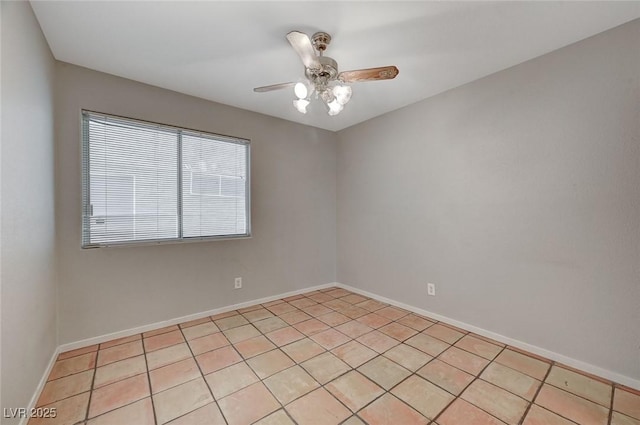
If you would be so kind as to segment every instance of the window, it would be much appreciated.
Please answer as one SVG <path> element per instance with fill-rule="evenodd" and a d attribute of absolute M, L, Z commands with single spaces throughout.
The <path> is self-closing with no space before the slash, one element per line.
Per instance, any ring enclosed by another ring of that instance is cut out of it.
<path fill-rule="evenodd" d="M 85 111 L 83 111 L 82 139 L 83 147 L 83 217 L 82 248 L 151 242 L 182 241 L 250 236 L 249 183 L 249 141 Z"/>

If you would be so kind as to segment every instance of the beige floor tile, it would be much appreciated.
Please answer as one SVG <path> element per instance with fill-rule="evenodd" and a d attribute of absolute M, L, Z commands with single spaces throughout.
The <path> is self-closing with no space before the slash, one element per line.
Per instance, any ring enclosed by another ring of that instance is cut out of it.
<path fill-rule="evenodd" d="M 356 339 L 359 342 L 368 347 L 381 354 L 385 352 L 391 348 L 399 344 L 400 342 L 376 330 L 375 330 Z"/>
<path fill-rule="evenodd" d="M 183 334 L 187 340 L 191 340 L 215 333 L 220 332 L 219 328 L 211 321 L 207 321 L 207 322 L 199 324 L 182 329 Z"/>
<path fill-rule="evenodd" d="M 253 311 L 263 309 L 260 304 L 253 304 L 255 305 L 250 305 L 250 306 L 238 309 L 237 311 L 242 314 Z"/>
<path fill-rule="evenodd" d="M 65 425 L 74 424 L 84 419 L 87 411 L 87 406 L 89 402 L 90 392 L 86 392 L 43 406 L 43 408 L 50 409 L 56 408 L 56 417 L 54 418 L 49 417 L 33 418 L 29 420 L 28 425 Z"/>
<path fill-rule="evenodd" d="M 559 416 L 554 413 L 540 407 L 534 404 L 531 407 L 524 420 L 523 425 L 575 425 L 575 423 L 568 420 Z"/>
<path fill-rule="evenodd" d="M 353 368 L 356 368 L 379 354 L 356 341 L 351 341 L 330 351 L 343 361 Z"/>
<path fill-rule="evenodd" d="M 112 347 L 118 345 L 131 342 L 142 339 L 142 334 L 136 334 L 128 337 L 124 337 L 108 341 L 100 344 L 100 349 L 104 349 Z"/>
<path fill-rule="evenodd" d="M 349 370 L 351 368 L 336 356 L 329 352 L 326 352 L 302 363 L 301 366 L 319 382 L 323 385 Z"/>
<path fill-rule="evenodd" d="M 209 317 L 203 317 L 205 318 L 196 319 L 189 321 L 181 323 L 178 326 L 182 329 L 183 329 L 201 324 L 211 322 L 211 318 Z"/>
<path fill-rule="evenodd" d="M 210 403 L 208 404 L 169 422 L 170 425 L 227 425 L 216 403 Z M 118 423 L 113 425 L 119 425 Z"/>
<path fill-rule="evenodd" d="M 540 380 L 544 379 L 551 365 L 535 358 L 507 349 L 506 349 L 499 354 L 495 360 L 496 362 L 511 368 L 517 370 L 534 378 Z"/>
<path fill-rule="evenodd" d="M 263 320 L 258 321 L 253 323 L 258 330 L 264 334 L 266 334 L 275 330 L 288 327 L 289 325 L 280 318 L 278 317 L 270 317 Z"/>
<path fill-rule="evenodd" d="M 298 311 L 299 310 L 295 307 L 289 304 L 289 303 L 284 302 L 278 305 L 270 306 L 267 308 L 274 314 L 280 316 L 284 315 L 284 314 Z"/>
<path fill-rule="evenodd" d="M 319 387 L 319 383 L 312 378 L 301 366 L 296 365 L 277 373 L 264 380 L 263 382 L 283 405 L 287 404 L 305 394 Z"/>
<path fill-rule="evenodd" d="M 91 369 L 86 371 L 71 375 L 51 381 L 47 382 L 43 389 L 37 404 L 38 407 L 52 403 L 90 390 L 95 370 Z"/>
<path fill-rule="evenodd" d="M 138 356 L 116 362 L 97 368 L 95 374 L 94 388 L 98 388 L 118 381 L 127 378 L 143 373 L 147 372 L 146 360 L 144 355 Z"/>
<path fill-rule="evenodd" d="M 524 415 L 529 403 L 525 400 L 496 386 L 481 380 L 476 380 L 465 390 L 460 397 L 510 425 L 517 425 Z"/>
<path fill-rule="evenodd" d="M 96 352 L 92 352 L 86 354 L 56 361 L 52 369 L 48 378 L 49 381 L 81 372 L 94 368 L 96 364 Z"/>
<path fill-rule="evenodd" d="M 179 344 L 185 341 L 182 332 L 178 330 L 173 331 L 143 339 L 146 352 L 149 352 L 168 347 L 174 345 Z"/>
<path fill-rule="evenodd" d="M 252 384 L 259 380 L 253 371 L 243 362 L 241 362 L 205 376 L 205 378 L 212 392 L 215 399 L 219 400 L 224 397 Z"/>
<path fill-rule="evenodd" d="M 147 425 L 155 425 L 155 422 L 151 398 L 148 397 L 112 411 L 88 421 L 86 425 L 117 425 L 124 424 Z"/>
<path fill-rule="evenodd" d="M 338 346 L 342 345 L 351 340 L 352 339 L 334 329 L 329 329 L 310 336 L 310 338 L 327 350 L 330 350 Z"/>
<path fill-rule="evenodd" d="M 239 353 L 246 359 L 267 352 L 277 347 L 264 336 L 260 335 L 237 343 L 234 346 Z"/>
<path fill-rule="evenodd" d="M 330 313 L 333 311 L 329 308 L 325 306 L 320 304 L 315 304 L 317 305 L 314 305 L 302 308 L 301 310 L 313 317 L 315 317 Z"/>
<path fill-rule="evenodd" d="M 174 331 L 179 329 L 178 325 L 171 325 L 169 326 L 149 331 L 142 334 L 143 338 L 146 338 L 158 335 L 169 332 Z"/>
<path fill-rule="evenodd" d="M 295 300 L 290 301 L 289 303 L 297 308 L 302 309 L 310 306 L 319 304 L 317 302 L 305 297 L 306 298 L 302 298 Z"/>
<path fill-rule="evenodd" d="M 608 415 L 609 411 L 602 406 L 547 384 L 544 384 L 535 400 L 535 403 L 564 417 L 581 424 L 598 425 L 605 425 L 608 420 Z"/>
<path fill-rule="evenodd" d="M 295 341 L 305 338 L 305 335 L 301 333 L 296 329 L 290 326 L 289 326 L 267 333 L 266 335 L 276 346 L 281 347 L 285 345 L 289 344 Z"/>
<path fill-rule="evenodd" d="M 350 321 L 350 318 L 338 312 L 333 311 L 331 312 L 317 317 L 317 319 L 325 323 L 330 326 L 334 327 Z"/>
<path fill-rule="evenodd" d="M 424 379 L 415 375 L 413 375 L 395 387 L 391 393 L 409 405 L 429 419 L 435 419 L 436 417 L 455 397 Z"/>
<path fill-rule="evenodd" d="M 329 326 L 322 322 L 316 319 L 311 319 L 306 321 L 297 323 L 293 325 L 299 331 L 308 336 L 321 332 L 325 330 L 329 329 Z"/>
<path fill-rule="evenodd" d="M 437 421 L 439 425 L 504 425 L 504 422 L 503 422 L 471 404 L 459 398 L 452 403 L 438 419 Z"/>
<path fill-rule="evenodd" d="M 380 328 L 379 331 L 401 342 L 418 333 L 415 330 L 407 326 L 405 326 L 396 322 L 394 322 Z"/>
<path fill-rule="evenodd" d="M 197 378 L 201 376 L 200 370 L 194 359 L 190 357 L 181 361 L 164 366 L 150 371 L 149 374 L 151 385 L 152 393 L 157 393 Z"/>
<path fill-rule="evenodd" d="M 346 302 L 353 304 L 358 304 L 364 302 L 368 300 L 368 298 L 360 295 L 355 294 L 351 294 L 344 297 L 339 298 Z"/>
<path fill-rule="evenodd" d="M 259 331 L 252 325 L 249 324 L 222 331 L 224 334 L 231 343 L 235 344 L 241 341 L 255 337 L 261 335 Z"/>
<path fill-rule="evenodd" d="M 358 368 L 360 372 L 379 385 L 384 389 L 389 390 L 403 380 L 408 377 L 411 373 L 394 362 L 382 356 L 378 356 Z"/>
<path fill-rule="evenodd" d="M 260 379 L 264 379 L 295 364 L 285 353 L 278 349 L 276 349 L 252 358 L 246 361 Z"/>
<path fill-rule="evenodd" d="M 590 400 L 603 406 L 609 409 L 611 402 L 612 386 L 580 374 L 557 366 L 553 366 L 545 382 L 561 389 Z"/>
<path fill-rule="evenodd" d="M 94 417 L 144 398 L 150 395 L 148 376 L 144 374 L 125 379 L 92 391 L 91 402 L 89 408 L 89 419 Z"/>
<path fill-rule="evenodd" d="M 423 366 L 432 359 L 432 357 L 419 350 L 405 344 L 401 344 L 392 348 L 383 354 L 386 357 L 394 361 L 409 370 L 414 372 Z"/>
<path fill-rule="evenodd" d="M 499 363 L 492 362 L 481 374 L 481 378 L 489 382 L 513 393 L 527 400 L 532 401 L 539 387 L 543 383 L 529 376 L 515 370 L 499 364 Z"/>
<path fill-rule="evenodd" d="M 437 356 L 444 351 L 450 347 L 450 345 L 440 340 L 425 334 L 420 333 L 405 341 L 405 343 L 418 349 L 422 351 L 431 356 Z"/>
<path fill-rule="evenodd" d="M 438 323 L 426 329 L 423 333 L 439 339 L 448 343 L 449 344 L 453 344 L 463 337 L 464 333 L 460 332 L 442 324 Z"/>
<path fill-rule="evenodd" d="M 387 393 L 363 409 L 359 414 L 368 424 L 373 425 L 427 425 L 430 421 L 406 404 L 392 395 Z"/>
<path fill-rule="evenodd" d="M 128 358 L 137 356 L 143 354 L 142 340 L 137 340 L 128 343 L 122 344 L 105 349 L 101 349 L 98 353 L 97 366 L 101 366 Z"/>
<path fill-rule="evenodd" d="M 220 332 L 208 335 L 198 338 L 187 341 L 189 345 L 194 354 L 197 355 L 223 347 L 229 345 L 230 343 L 223 333 Z"/>
<path fill-rule="evenodd" d="M 352 414 L 329 393 L 324 388 L 320 388 L 300 398 L 287 406 L 286 409 L 299 425 L 337 425 Z"/>
<path fill-rule="evenodd" d="M 398 320 L 403 317 L 409 314 L 411 312 L 395 307 L 389 306 L 376 311 L 376 314 L 378 314 L 394 321 Z"/>
<path fill-rule="evenodd" d="M 256 322 L 274 316 L 269 310 L 262 308 L 255 310 L 249 312 L 243 313 L 243 316 L 250 322 Z"/>
<path fill-rule="evenodd" d="M 281 409 L 258 421 L 253 425 L 295 425 L 291 418 L 287 414 L 283 409 Z"/>
<path fill-rule="evenodd" d="M 434 322 L 422 317 L 415 314 L 410 314 L 398 320 L 397 322 L 404 325 L 409 327 L 419 332 L 423 331 L 427 328 L 434 325 Z"/>
<path fill-rule="evenodd" d="M 331 300 L 334 299 L 334 298 L 323 293 L 320 293 L 316 294 L 312 294 L 307 297 L 319 303 L 323 303 Z"/>
<path fill-rule="evenodd" d="M 214 321 L 218 328 L 222 331 L 238 327 L 245 325 L 249 323 L 242 315 L 234 315 L 228 317 L 222 318 Z"/>
<path fill-rule="evenodd" d="M 488 365 L 489 361 L 483 358 L 452 346 L 438 357 L 440 360 L 476 376 Z"/>
<path fill-rule="evenodd" d="M 459 341 L 455 343 L 455 346 L 489 360 L 493 360 L 502 350 L 503 348 L 471 335 L 466 335 L 459 340 Z"/>
<path fill-rule="evenodd" d="M 459 395 L 476 377 L 445 363 L 437 359 L 435 359 L 416 372 L 421 376 L 444 389 L 454 395 Z"/>
<path fill-rule="evenodd" d="M 232 311 L 228 311 L 220 313 L 210 316 L 210 319 L 215 322 L 222 319 L 234 316 L 238 316 L 239 314 L 237 310 L 230 310 Z"/>
<path fill-rule="evenodd" d="M 196 356 L 196 360 L 199 365 L 202 372 L 205 375 L 227 367 L 238 362 L 242 361 L 242 358 L 232 346 L 227 346 Z"/>
<path fill-rule="evenodd" d="M 330 393 L 348 407 L 351 411 L 356 412 L 369 403 L 384 393 L 383 389 L 360 373 L 352 370 L 330 382 L 325 387 Z"/>
<path fill-rule="evenodd" d="M 183 343 L 162 349 L 146 354 L 149 371 L 184 359 L 192 357 L 192 355 L 186 343 Z"/>
<path fill-rule="evenodd" d="M 213 398 L 203 378 L 198 378 L 167 390 L 153 395 L 154 406 L 157 420 L 159 425 L 164 424 L 176 418 L 213 402 Z"/>
<path fill-rule="evenodd" d="M 279 409 L 280 405 L 263 384 L 259 382 L 236 392 L 226 397 L 219 401 L 219 406 L 227 420 L 229 425 L 249 425 L 262 418 Z"/>
<path fill-rule="evenodd" d="M 617 388 L 615 389 L 613 408 L 614 410 L 622 413 L 633 418 L 640 420 L 640 395 L 634 394 L 630 392 Z"/>
<path fill-rule="evenodd" d="M 88 346 L 77 349 L 64 352 L 59 354 L 57 358 L 57 360 L 62 360 L 88 353 L 95 352 L 98 350 L 99 344 Z"/>
<path fill-rule="evenodd" d="M 325 351 L 322 347 L 313 341 L 308 338 L 305 338 L 298 341 L 292 343 L 283 347 L 282 346 L 282 350 L 297 363 L 301 363 Z"/>
<path fill-rule="evenodd" d="M 356 319 L 360 317 L 364 316 L 370 313 L 369 311 L 353 305 L 350 305 L 352 306 L 342 309 L 340 309 L 339 312 L 352 319 Z"/>
<path fill-rule="evenodd" d="M 296 309 L 295 311 L 290 312 L 283 314 L 279 316 L 283 320 L 289 324 L 292 325 L 306 321 L 312 318 L 312 317 L 305 313 Z"/>
<path fill-rule="evenodd" d="M 369 311 L 375 311 L 379 310 L 388 306 L 388 304 L 376 300 L 370 299 L 367 300 L 360 303 L 356 304 L 358 307 L 363 308 Z"/>
<path fill-rule="evenodd" d="M 350 321 L 342 324 L 336 327 L 337 330 L 346 335 L 352 338 L 357 338 L 370 332 L 374 330 L 372 328 L 356 320 L 350 320 Z"/>
<path fill-rule="evenodd" d="M 376 314 L 372 312 L 366 315 L 360 317 L 356 319 L 360 323 L 361 323 L 373 329 L 377 329 L 388 324 L 392 322 L 392 320 L 380 315 Z"/>
<path fill-rule="evenodd" d="M 640 425 L 640 420 L 624 415 L 618 412 L 614 411 L 612 415 L 612 418 L 611 425 Z"/>
<path fill-rule="evenodd" d="M 343 424 L 341 425 L 366 425 L 361 419 L 356 416 L 351 416 L 347 421 L 343 422 Z"/>

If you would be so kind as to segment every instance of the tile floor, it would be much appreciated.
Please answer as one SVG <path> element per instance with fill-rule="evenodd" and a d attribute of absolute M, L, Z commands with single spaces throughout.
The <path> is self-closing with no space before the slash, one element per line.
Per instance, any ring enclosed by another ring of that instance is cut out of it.
<path fill-rule="evenodd" d="M 28 425 L 161 425 L 295 425 L 411 425 L 415 424 L 448 425 L 640 425 L 640 393 L 588 375 L 490 340 L 341 289 L 332 288 L 267 303 L 60 354 L 37 405 L 41 407 L 57 407 L 56 419 L 32 419 Z"/>

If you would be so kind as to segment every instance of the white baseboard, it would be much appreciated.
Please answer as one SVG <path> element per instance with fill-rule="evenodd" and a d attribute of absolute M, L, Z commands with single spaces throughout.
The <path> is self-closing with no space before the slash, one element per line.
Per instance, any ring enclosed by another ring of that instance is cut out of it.
<path fill-rule="evenodd" d="M 233 305 L 218 308 L 185 316 L 180 317 L 153 323 L 99 336 L 60 345 L 57 352 L 60 353 L 97 344 L 154 330 L 169 326 L 218 314 L 251 306 L 257 304 L 261 304 L 276 300 L 317 290 L 324 289 L 336 286 L 336 283 L 328 283 L 298 290 L 292 291 L 258 299 L 247 301 Z"/>
<path fill-rule="evenodd" d="M 54 351 L 47 366 L 43 375 L 32 397 L 27 406 L 27 412 L 29 412 L 31 408 L 35 408 L 40 395 L 43 390 L 51 371 L 60 352 L 59 347 L 57 347 Z M 28 417 L 20 420 L 19 425 L 26 425 L 29 419 Z"/>
<path fill-rule="evenodd" d="M 640 390 L 640 381 L 600 367 L 545 349 L 471 325 L 466 323 L 397 301 L 341 283 L 336 283 L 336 286 L 377 300 L 400 308 L 414 312 L 474 333 L 529 352 L 563 364 L 629 387 Z"/>

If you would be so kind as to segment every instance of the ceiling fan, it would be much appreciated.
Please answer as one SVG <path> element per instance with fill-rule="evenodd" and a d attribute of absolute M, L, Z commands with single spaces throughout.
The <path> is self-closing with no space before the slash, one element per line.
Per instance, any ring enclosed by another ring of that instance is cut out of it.
<path fill-rule="evenodd" d="M 254 92 L 265 92 L 293 87 L 297 99 L 293 101 L 294 107 L 301 113 L 306 113 L 309 100 L 315 92 L 316 99 L 321 98 L 328 107 L 328 114 L 332 116 L 341 112 L 345 105 L 351 98 L 352 90 L 350 86 L 343 83 L 349 83 L 392 79 L 396 77 L 399 71 L 396 66 L 391 66 L 338 72 L 338 66 L 336 60 L 323 55 L 331 41 L 331 36 L 324 32 L 317 32 L 310 37 L 306 34 L 298 31 L 290 31 L 286 37 L 293 48 L 300 57 L 305 67 L 305 76 L 307 80 L 307 84 L 300 82 L 289 82 L 254 88 Z"/>

